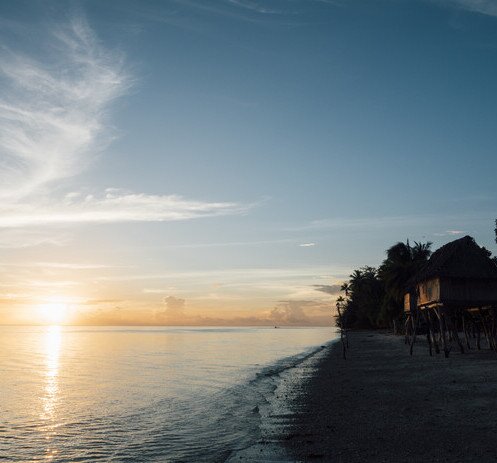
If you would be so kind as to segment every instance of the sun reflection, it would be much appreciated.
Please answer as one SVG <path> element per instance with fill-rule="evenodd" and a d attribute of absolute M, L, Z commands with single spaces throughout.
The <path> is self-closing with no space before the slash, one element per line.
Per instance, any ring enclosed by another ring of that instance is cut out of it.
<path fill-rule="evenodd" d="M 52 460 L 58 452 L 53 447 L 53 440 L 56 435 L 58 425 L 57 408 L 57 404 L 59 396 L 59 385 L 58 381 L 59 369 L 59 361 L 62 335 L 60 326 L 51 326 L 46 329 L 44 340 L 45 367 L 45 381 L 44 394 L 42 398 L 42 413 L 40 417 L 44 423 L 43 430 L 47 443 L 45 451 L 45 460 Z"/>

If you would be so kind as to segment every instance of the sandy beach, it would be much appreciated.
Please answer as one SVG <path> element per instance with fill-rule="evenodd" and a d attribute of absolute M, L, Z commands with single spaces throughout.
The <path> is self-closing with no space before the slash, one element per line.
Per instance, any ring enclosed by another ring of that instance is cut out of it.
<path fill-rule="evenodd" d="M 420 339 L 411 358 L 401 337 L 375 332 L 355 332 L 350 334 L 350 348 L 346 362 L 342 359 L 340 345 L 336 343 L 320 361 L 318 373 L 307 378 L 302 389 L 293 396 L 294 416 L 283 441 L 293 461 L 369 462 L 492 462 L 497 460 L 497 355 L 489 350 L 471 351 L 463 355 L 453 351 L 448 360 L 441 355 L 429 357 L 424 339 Z"/>

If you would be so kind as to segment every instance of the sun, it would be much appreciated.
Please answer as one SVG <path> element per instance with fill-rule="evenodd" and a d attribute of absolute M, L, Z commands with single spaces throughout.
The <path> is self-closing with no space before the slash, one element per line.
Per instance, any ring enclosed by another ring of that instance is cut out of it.
<path fill-rule="evenodd" d="M 68 307 L 66 303 L 57 301 L 51 301 L 38 306 L 40 316 L 44 324 L 54 325 L 58 325 L 63 324 L 67 317 L 68 311 Z"/>

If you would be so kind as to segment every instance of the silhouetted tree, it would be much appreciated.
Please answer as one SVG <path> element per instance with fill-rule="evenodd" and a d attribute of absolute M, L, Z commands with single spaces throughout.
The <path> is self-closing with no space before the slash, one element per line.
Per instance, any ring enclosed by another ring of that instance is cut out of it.
<path fill-rule="evenodd" d="M 397 324 L 403 313 L 403 302 L 408 282 L 420 269 L 424 265 L 431 255 L 431 242 L 423 243 L 415 242 L 412 247 L 407 239 L 406 243 L 399 242 L 391 247 L 386 251 L 387 257 L 383 262 L 379 269 L 379 277 L 384 284 L 385 290 L 385 296 L 382 301 L 378 324 L 385 326 L 393 325 L 395 333 Z"/>
<path fill-rule="evenodd" d="M 344 283 L 341 288 L 345 293 L 345 297 L 342 310 L 342 323 L 348 328 L 374 328 L 378 327 L 377 321 L 382 299 L 385 293 L 383 283 L 379 280 L 377 269 L 372 267 L 367 266 L 356 270 L 350 275 L 350 279 L 348 283 Z"/>

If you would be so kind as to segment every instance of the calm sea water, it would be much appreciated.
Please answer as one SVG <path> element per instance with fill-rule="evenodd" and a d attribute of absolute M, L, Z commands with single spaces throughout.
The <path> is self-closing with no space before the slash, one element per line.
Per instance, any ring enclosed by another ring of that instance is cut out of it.
<path fill-rule="evenodd" d="M 58 462 L 168 462 L 225 461 L 233 452 L 252 445 L 257 439 L 261 428 L 260 404 L 268 400 L 276 386 L 277 377 L 317 351 L 323 345 L 336 337 L 333 328 L 217 328 L 29 327 L 0 327 L 0 461 L 25 462 L 45 461 Z"/>

